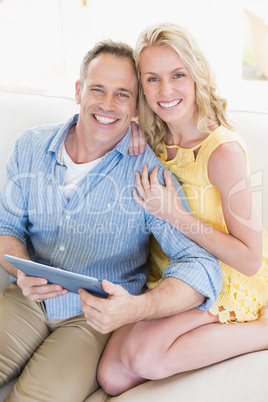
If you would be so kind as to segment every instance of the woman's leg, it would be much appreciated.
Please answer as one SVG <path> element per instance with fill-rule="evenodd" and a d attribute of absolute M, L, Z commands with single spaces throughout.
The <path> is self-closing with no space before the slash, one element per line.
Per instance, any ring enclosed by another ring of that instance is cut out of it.
<path fill-rule="evenodd" d="M 140 345 L 134 342 L 134 337 L 139 336 L 138 327 L 134 329 L 122 347 L 121 356 L 121 360 L 125 367 L 139 375 L 148 379 L 158 379 L 167 377 L 174 374 L 204 367 L 229 358 L 243 354 L 268 348 L 268 309 L 267 307 L 262 310 L 260 319 L 255 321 L 242 323 L 230 324 L 212 323 L 200 326 L 193 330 L 178 337 L 167 349 L 162 348 L 157 352 L 156 348 L 151 348 L 149 343 L 149 352 L 146 352 L 143 348 L 144 354 L 139 353 Z M 163 329 L 162 336 L 165 336 Z"/>
<path fill-rule="evenodd" d="M 118 394 L 130 388 L 133 380 L 132 388 L 142 382 L 140 378 L 153 379 L 158 379 L 167 377 L 177 373 L 200 368 L 239 355 L 268 348 L 268 308 L 263 308 L 260 319 L 252 322 L 232 324 L 222 324 L 215 321 L 215 317 L 206 312 L 202 312 L 196 309 L 179 315 L 151 322 L 140 322 L 129 333 L 121 347 L 120 358 L 124 365 L 124 375 L 121 379 L 121 383 L 116 383 L 116 374 L 113 380 L 115 384 L 111 391 L 116 390 Z M 195 326 L 196 322 L 190 322 L 195 319 L 201 324 Z M 131 376 L 127 376 L 126 368 L 130 371 Z M 106 361 L 106 364 L 113 364 L 113 362 Z M 134 372 L 138 377 L 132 377 Z M 120 369 L 120 364 L 116 367 Z M 200 313 L 195 314 L 196 310 Z"/>
<path fill-rule="evenodd" d="M 98 368 L 98 380 L 103 389 L 110 395 L 118 395 L 126 390 L 144 382 L 149 378 L 134 374 L 131 370 L 126 369 L 122 363 L 121 358 L 122 354 L 127 359 L 132 360 L 137 352 L 137 357 L 146 354 L 156 348 L 157 354 L 161 349 L 166 350 L 176 339 L 186 332 L 190 331 L 198 326 L 211 322 L 217 321 L 217 318 L 204 311 L 194 309 L 178 315 L 157 320 L 153 320 L 125 326 L 116 330 L 110 339 L 105 349 Z M 148 363 L 150 366 L 150 358 Z"/>
<path fill-rule="evenodd" d="M 122 364 L 120 357 L 120 352 L 123 344 L 126 339 L 133 328 L 135 324 L 131 324 L 120 328 L 114 332 L 107 344 L 104 351 L 101 359 L 98 366 L 97 377 L 98 381 L 101 386 L 108 394 L 113 395 L 117 395 L 123 392 L 124 390 L 129 389 L 148 380 L 136 375 L 125 368 Z"/>

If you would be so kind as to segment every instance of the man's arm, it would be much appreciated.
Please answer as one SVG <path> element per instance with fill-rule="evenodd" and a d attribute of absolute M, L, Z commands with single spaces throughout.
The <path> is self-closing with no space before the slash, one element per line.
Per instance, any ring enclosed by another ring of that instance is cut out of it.
<path fill-rule="evenodd" d="M 120 286 L 111 283 L 103 280 L 103 289 L 111 295 L 105 300 L 94 297 L 84 291 L 80 290 L 82 308 L 89 325 L 101 332 L 106 333 L 129 323 L 160 318 L 180 313 L 196 307 L 207 309 L 213 306 L 222 287 L 222 271 L 217 259 L 183 235 L 166 222 L 158 219 L 146 212 L 147 229 L 152 232 L 160 244 L 164 252 L 171 258 L 170 263 L 163 271 L 163 281 L 156 289 L 139 296 L 132 296 Z M 177 181 L 176 187 L 184 203 L 185 208 L 189 208 L 185 195 Z"/>
<path fill-rule="evenodd" d="M 145 320 L 165 317 L 180 313 L 196 307 L 202 304 L 206 298 L 186 283 L 176 278 L 169 277 L 163 280 L 158 287 L 151 291 L 139 296 L 140 309 L 144 308 L 143 315 L 144 315 L 142 319 Z"/>
<path fill-rule="evenodd" d="M 1 267 L 7 271 L 11 275 L 17 279 L 17 285 L 21 288 L 24 295 L 30 299 L 40 302 L 41 301 L 68 293 L 68 291 L 63 289 L 60 285 L 55 285 L 47 284 L 47 280 L 44 278 L 30 277 L 26 275 L 4 259 L 3 255 L 8 254 L 17 257 L 30 260 L 30 258 L 25 245 L 20 240 L 13 236 L 9 235 L 0 235 L 0 263 Z"/>
<path fill-rule="evenodd" d="M 48 285 L 46 279 L 42 278 L 28 277 L 4 259 L 3 255 L 8 254 L 19 258 L 30 259 L 26 246 L 25 237 L 27 235 L 28 213 L 23 192 L 21 185 L 21 178 L 27 178 L 27 174 L 22 174 L 19 167 L 19 139 L 16 143 L 11 156 L 7 165 L 7 181 L 5 186 L 1 193 L 0 198 L 0 265 L 10 274 L 17 279 L 18 286 L 22 289 L 24 296 L 36 301 L 40 301 L 68 293 L 68 291 L 62 289 L 62 287 L 57 285 Z"/>
<path fill-rule="evenodd" d="M 204 302 L 205 297 L 195 290 L 185 282 L 175 278 L 165 278 L 158 287 L 153 290 L 138 296 L 130 295 L 125 289 L 118 285 L 115 285 L 105 280 L 103 282 L 103 289 L 111 295 L 106 299 L 100 299 L 93 296 L 81 289 L 80 294 L 82 308 L 88 324 L 101 333 L 108 333 L 126 324 L 137 322 L 143 320 L 157 319 L 183 312 L 198 306 Z"/>
<path fill-rule="evenodd" d="M 162 278 L 176 278 L 184 282 L 204 296 L 204 300 L 198 307 L 201 309 L 208 309 L 214 305 L 217 297 L 222 288 L 222 270 L 220 265 L 218 259 L 173 227 L 163 218 L 157 218 L 147 210 L 145 213 L 148 227 L 160 245 L 165 254 L 170 258 L 170 263 L 163 271 Z M 180 199 L 184 209 L 191 214 L 191 210 L 186 196 L 178 180 L 158 161 L 159 167 L 154 169 L 156 174 L 157 170 L 159 182 L 164 182 L 164 173 L 171 176 L 176 192 Z M 142 176 L 149 185 L 150 179 L 147 167 L 143 167 Z M 165 201 L 170 209 L 171 206 L 171 199 Z M 191 227 L 191 230 L 195 231 L 199 228 Z M 192 303 L 188 299 L 189 305 Z"/>
<path fill-rule="evenodd" d="M 14 256 L 20 258 L 27 259 L 29 260 L 30 258 L 25 245 L 20 240 L 13 236 L 7 235 L 1 235 L 0 238 L 0 263 L 1 267 L 11 275 L 16 278 L 18 278 L 18 269 L 4 259 L 3 255 L 6 254 Z"/>

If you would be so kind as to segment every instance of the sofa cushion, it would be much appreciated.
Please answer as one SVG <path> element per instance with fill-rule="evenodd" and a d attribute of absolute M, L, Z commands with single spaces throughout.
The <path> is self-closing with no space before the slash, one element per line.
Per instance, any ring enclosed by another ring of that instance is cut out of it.
<path fill-rule="evenodd" d="M 105 393 L 100 389 L 85 400 L 85 402 L 173 402 L 254 402 L 267 402 L 268 398 L 268 383 L 267 379 L 268 371 L 268 351 L 262 351 L 236 357 L 201 369 L 175 375 L 166 379 L 155 381 L 149 381 L 130 390 L 117 397 L 107 397 Z"/>
<path fill-rule="evenodd" d="M 237 357 L 205 368 L 184 373 L 159 381 L 151 381 L 141 385 L 115 398 L 109 397 L 100 389 L 88 398 L 86 402 L 144 402 L 171 402 L 175 401 L 190 402 L 250 402 L 254 401 L 263 402 L 268 401 L 268 350 Z M 73 99 L 51 97 L 28 94 L 17 94 L 0 91 L 0 104 L 2 129 L 1 136 L 0 159 L 0 189 L 3 185 L 5 178 L 5 166 L 16 139 L 24 129 L 43 124 L 63 122 L 79 110 Z M 231 115 L 232 119 L 238 122 L 238 128 L 247 145 L 251 170 L 251 184 L 254 196 L 263 219 L 264 226 L 268 229 L 268 160 L 267 156 L 268 130 L 268 113 L 259 113 L 244 111 L 232 111 Z M 0 291 L 8 281 L 8 275 L 0 267 Z M 14 381 L 0 389 L 0 402 L 4 400 Z"/>

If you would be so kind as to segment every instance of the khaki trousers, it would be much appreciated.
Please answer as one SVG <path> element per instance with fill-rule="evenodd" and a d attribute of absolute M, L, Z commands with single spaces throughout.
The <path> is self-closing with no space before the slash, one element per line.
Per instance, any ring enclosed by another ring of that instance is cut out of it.
<path fill-rule="evenodd" d="M 0 386 L 11 379 L 20 374 L 19 378 L 12 392 L 6 401 L 11 402 L 46 402 L 77 402 L 82 401 L 97 389 L 96 371 L 99 359 L 109 338 L 110 334 L 104 335 L 99 333 L 88 326 L 83 314 L 66 320 L 47 320 L 45 310 L 42 303 L 36 303 L 24 297 L 20 288 L 13 282 L 0 294 Z"/>

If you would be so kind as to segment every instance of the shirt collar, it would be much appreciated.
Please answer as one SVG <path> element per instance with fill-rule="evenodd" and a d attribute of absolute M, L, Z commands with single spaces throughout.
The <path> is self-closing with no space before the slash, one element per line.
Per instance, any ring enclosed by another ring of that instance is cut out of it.
<path fill-rule="evenodd" d="M 68 133 L 71 126 L 77 123 L 79 115 L 80 114 L 75 114 L 77 115 L 72 116 L 61 128 L 51 143 L 48 152 L 52 152 L 58 155 L 61 147 Z M 130 140 L 130 125 L 126 134 L 119 142 L 114 148 L 111 152 L 116 151 L 120 153 L 124 156 L 128 153 L 128 151 Z"/>
<path fill-rule="evenodd" d="M 68 133 L 71 126 L 77 123 L 79 115 L 80 114 L 75 114 L 77 115 L 72 116 L 60 129 L 54 138 L 49 147 L 48 152 L 52 152 L 56 154 L 54 155 L 59 155 L 59 152 L 62 145 Z"/>
<path fill-rule="evenodd" d="M 114 148 L 112 151 L 117 151 L 121 153 L 124 157 L 128 152 L 128 151 L 130 140 L 130 125 L 127 132 L 125 135 Z"/>

